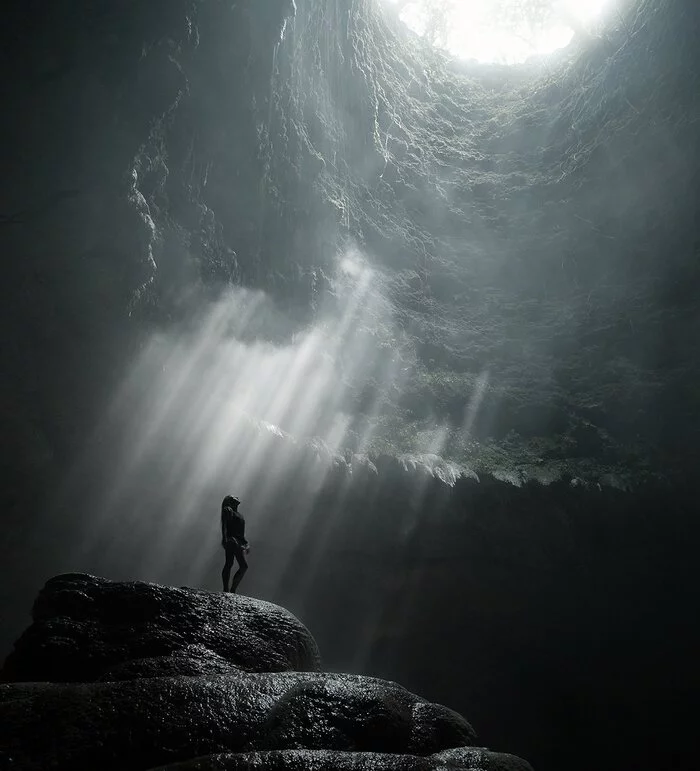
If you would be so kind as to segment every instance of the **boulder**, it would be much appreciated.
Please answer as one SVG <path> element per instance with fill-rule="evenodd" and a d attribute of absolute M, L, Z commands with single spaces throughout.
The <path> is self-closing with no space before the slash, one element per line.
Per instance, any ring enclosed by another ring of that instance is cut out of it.
<path fill-rule="evenodd" d="M 428 755 L 439 750 L 473 744 L 474 732 L 462 717 L 444 707 L 428 703 L 396 684 L 362 676 L 318 673 L 238 673 L 222 676 L 148 678 L 119 682 L 72 684 L 7 684 L 0 686 L 0 744 L 18 769 L 142 769 L 212 753 L 296 749 Z"/>
<path fill-rule="evenodd" d="M 84 574 L 66 574 L 50 579 L 40 593 L 33 607 L 33 623 L 17 641 L 0 674 L 2 681 L 90 682 L 102 678 L 124 679 L 129 676 L 219 673 L 227 669 L 251 672 L 319 671 L 320 657 L 314 638 L 298 619 L 286 610 L 271 603 L 238 595 L 172 588 L 141 582 L 115 582 Z"/>
<path fill-rule="evenodd" d="M 410 771 L 434 769 L 478 769 L 482 771 L 531 771 L 529 765 L 517 758 L 474 747 L 476 736 L 470 724 L 454 711 L 414 695 L 396 683 L 359 675 L 320 672 L 318 648 L 308 630 L 291 613 L 273 604 L 239 596 L 165 587 L 140 582 L 117 583 L 79 573 L 53 578 L 40 593 L 33 610 L 34 622 L 17 642 L 1 673 L 6 683 L 0 685 L 0 766 L 14 769 L 68 771 L 99 768 L 108 771 L 166 768 L 197 769 L 392 769 Z"/>

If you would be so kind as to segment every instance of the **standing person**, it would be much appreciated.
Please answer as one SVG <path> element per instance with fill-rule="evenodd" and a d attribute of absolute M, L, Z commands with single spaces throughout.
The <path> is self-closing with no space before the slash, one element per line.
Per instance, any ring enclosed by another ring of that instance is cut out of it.
<path fill-rule="evenodd" d="M 222 544 L 225 550 L 226 560 L 222 572 L 223 592 L 235 592 L 248 567 L 246 556 L 249 550 L 249 544 L 245 537 L 245 520 L 237 509 L 241 501 L 229 494 L 222 501 L 221 516 Z M 229 587 L 229 577 L 235 558 L 238 562 L 238 568 Z"/>

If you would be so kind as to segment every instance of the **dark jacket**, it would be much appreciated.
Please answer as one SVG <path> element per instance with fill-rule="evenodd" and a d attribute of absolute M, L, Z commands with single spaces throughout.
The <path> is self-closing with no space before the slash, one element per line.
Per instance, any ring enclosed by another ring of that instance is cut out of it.
<path fill-rule="evenodd" d="M 245 520 L 239 512 L 229 507 L 224 507 L 222 510 L 221 522 L 222 528 L 222 542 L 223 544 L 232 539 L 236 541 L 242 546 L 247 546 L 247 541 L 245 537 Z"/>

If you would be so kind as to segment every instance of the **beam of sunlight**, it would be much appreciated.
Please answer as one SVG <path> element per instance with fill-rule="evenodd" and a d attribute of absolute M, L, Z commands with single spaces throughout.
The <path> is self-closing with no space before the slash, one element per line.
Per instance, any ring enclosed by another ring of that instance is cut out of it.
<path fill-rule="evenodd" d="M 487 369 L 478 376 L 475 386 L 468 403 L 465 408 L 462 430 L 467 436 L 471 435 L 472 430 L 489 384 L 489 373 Z"/>
<path fill-rule="evenodd" d="M 357 251 L 348 251 L 340 260 L 330 309 L 312 327 L 295 335 L 287 344 L 273 344 L 257 333 L 273 310 L 264 294 L 235 289 L 197 318 L 174 332 L 154 334 L 135 362 L 106 412 L 107 434 L 116 437 L 109 456 L 109 484 L 101 491 L 82 549 L 118 563 L 120 551 L 131 547 L 134 559 L 154 578 L 168 573 L 184 549 L 183 538 L 189 538 L 189 575 L 206 572 L 218 529 L 217 499 L 230 490 L 251 498 L 251 508 L 257 512 L 250 525 L 253 532 L 272 516 L 267 510 L 291 475 L 303 479 L 309 490 L 319 489 L 333 465 L 333 453 L 344 453 L 344 443 L 353 420 L 348 402 L 350 382 L 361 381 L 373 368 L 388 381 L 395 379 L 396 363 L 386 363 L 373 334 L 367 334 L 367 325 L 381 315 L 383 325 L 391 324 L 391 308 L 379 294 L 372 272 Z M 290 552 L 304 525 L 302 516 L 296 523 L 283 523 Z"/>
<path fill-rule="evenodd" d="M 77 547 L 83 562 L 131 567 L 141 578 L 163 581 L 188 581 L 213 588 L 219 586 L 219 504 L 230 491 L 243 499 L 242 512 L 249 515 L 249 538 L 263 542 L 263 552 L 277 555 L 263 582 L 275 592 L 274 581 L 284 582 L 311 532 L 314 546 L 305 552 L 302 586 L 313 581 L 328 539 L 344 527 L 339 497 L 327 512 L 317 506 L 330 480 L 350 482 L 351 475 L 377 475 L 367 455 L 375 440 L 386 442 L 381 427 L 387 410 L 393 410 L 409 378 L 416 354 L 394 322 L 392 305 L 384 294 L 382 278 L 355 249 L 338 258 L 337 270 L 317 320 L 307 328 L 270 339 L 266 330 L 285 324 L 270 299 L 261 293 L 235 288 L 175 330 L 154 334 L 135 361 L 105 414 L 107 456 L 101 476 L 109 480 L 95 498 L 84 542 Z M 462 471 L 441 457 L 449 438 L 449 426 L 438 424 L 417 432 L 410 443 L 414 454 L 401 456 L 405 473 L 419 473 L 418 485 L 428 489 L 437 479 L 451 486 Z M 472 411 L 477 410 L 481 396 L 477 388 Z"/>

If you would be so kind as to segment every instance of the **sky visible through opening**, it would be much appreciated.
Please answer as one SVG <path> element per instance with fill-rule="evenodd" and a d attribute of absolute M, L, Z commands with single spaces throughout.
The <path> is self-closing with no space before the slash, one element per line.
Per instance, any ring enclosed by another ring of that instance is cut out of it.
<path fill-rule="evenodd" d="M 385 0 L 397 7 L 401 18 L 409 28 L 458 57 L 488 63 L 517 64 L 535 56 L 548 54 L 569 44 L 577 32 L 593 34 L 611 5 L 613 0 Z"/>

